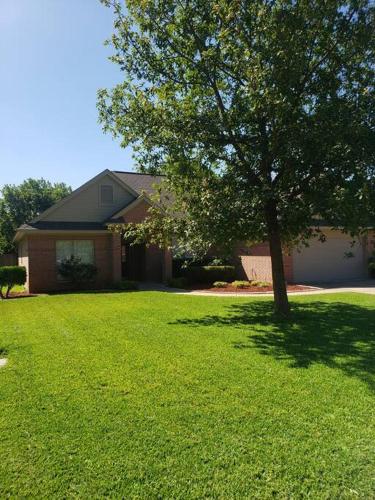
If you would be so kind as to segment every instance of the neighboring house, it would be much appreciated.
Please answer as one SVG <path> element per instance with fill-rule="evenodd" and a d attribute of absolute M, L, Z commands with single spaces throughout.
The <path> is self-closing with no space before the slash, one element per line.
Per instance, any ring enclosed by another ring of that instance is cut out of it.
<path fill-rule="evenodd" d="M 67 289 L 70 285 L 59 278 L 58 265 L 63 259 L 74 255 L 97 266 L 98 272 L 96 279 L 92 286 L 96 288 L 109 287 L 123 278 L 135 280 L 163 281 L 171 277 L 172 260 L 170 251 L 153 245 L 128 245 L 120 235 L 110 232 L 107 226 L 112 222 L 139 222 L 143 220 L 150 205 L 147 194 L 151 194 L 154 186 L 161 182 L 162 177 L 136 173 L 105 170 L 76 190 L 70 195 L 54 205 L 30 222 L 18 228 L 15 239 L 18 245 L 19 264 L 26 266 L 28 277 L 27 287 L 30 292 L 44 292 Z"/>
<path fill-rule="evenodd" d="M 27 287 L 30 292 L 44 292 L 67 289 L 70 285 L 59 278 L 58 265 L 63 259 L 74 255 L 97 266 L 98 274 L 92 286 L 96 288 L 109 287 L 123 278 L 158 282 L 167 280 L 172 274 L 172 257 L 170 251 L 153 245 L 129 245 L 119 234 L 108 231 L 108 225 L 114 222 L 137 223 L 144 220 L 151 203 L 148 197 L 162 180 L 161 176 L 106 170 L 42 213 L 38 218 L 18 228 L 15 239 L 18 245 L 19 264 L 27 267 L 28 277 Z M 323 244 L 312 238 L 309 247 L 284 256 L 286 281 L 298 283 L 331 282 L 368 277 L 367 267 L 368 257 L 374 246 L 374 236 L 363 237 L 352 246 L 350 236 L 320 225 L 328 239 Z M 268 243 L 253 246 L 239 244 L 235 252 L 239 277 L 271 281 L 271 264 Z"/>

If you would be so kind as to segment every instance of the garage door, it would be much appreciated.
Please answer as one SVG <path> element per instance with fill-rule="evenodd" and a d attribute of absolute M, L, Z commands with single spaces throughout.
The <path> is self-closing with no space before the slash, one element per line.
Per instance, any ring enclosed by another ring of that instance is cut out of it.
<path fill-rule="evenodd" d="M 303 248 L 300 253 L 293 251 L 293 275 L 295 283 L 312 282 L 336 282 L 363 278 L 367 276 L 363 249 L 362 245 L 358 242 L 351 248 L 351 238 L 336 232 L 327 233 L 327 239 L 323 244 L 315 239 L 311 239 L 309 248 Z M 349 251 L 351 256 L 346 255 Z"/>

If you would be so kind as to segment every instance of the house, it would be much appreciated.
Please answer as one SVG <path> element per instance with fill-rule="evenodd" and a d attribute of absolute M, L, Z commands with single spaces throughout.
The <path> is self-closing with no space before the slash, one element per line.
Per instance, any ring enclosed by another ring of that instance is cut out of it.
<path fill-rule="evenodd" d="M 172 258 L 169 250 L 152 245 L 128 245 L 120 235 L 110 231 L 107 225 L 113 222 L 139 222 L 143 220 L 150 205 L 148 195 L 152 194 L 154 187 L 161 182 L 162 177 L 136 173 L 105 170 L 101 173 L 80 187 L 71 194 L 48 209 L 32 221 L 19 227 L 16 233 L 15 240 L 18 246 L 19 265 L 26 266 L 28 276 L 27 287 L 30 292 L 45 292 L 68 289 L 69 285 L 59 276 L 58 265 L 63 259 L 73 255 L 81 258 L 83 262 L 93 263 L 97 266 L 98 272 L 92 288 L 107 288 L 124 278 L 135 280 L 163 281 L 171 277 L 172 265 Z"/>
<path fill-rule="evenodd" d="M 167 280 L 172 274 L 172 256 L 170 250 L 152 245 L 129 245 L 120 235 L 109 230 L 107 225 L 114 222 L 137 223 L 143 221 L 151 204 L 149 197 L 157 185 L 162 181 L 162 177 L 136 173 L 105 170 L 76 190 L 70 195 L 51 207 L 34 220 L 18 228 L 15 239 L 18 245 L 19 264 L 27 267 L 28 277 L 27 287 L 30 292 L 44 292 L 67 289 L 70 285 L 59 277 L 58 265 L 63 259 L 74 255 L 97 266 L 98 274 L 92 286 L 96 288 L 109 287 L 123 278 L 158 282 Z M 374 247 L 374 238 L 368 235 L 358 239 L 353 243 L 351 237 L 321 224 L 327 238 L 324 244 L 313 238 L 308 247 L 284 256 L 286 281 L 298 283 L 334 282 L 368 277 L 367 264 L 369 255 Z M 271 281 L 271 262 L 267 243 L 251 246 L 240 243 L 234 252 L 238 270 L 238 277 L 251 280 L 255 279 Z"/>

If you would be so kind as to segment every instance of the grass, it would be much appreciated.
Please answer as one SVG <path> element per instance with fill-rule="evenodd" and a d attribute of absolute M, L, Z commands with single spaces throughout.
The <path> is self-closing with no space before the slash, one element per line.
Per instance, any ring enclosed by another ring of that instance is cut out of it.
<path fill-rule="evenodd" d="M 21 285 L 15 285 L 11 290 L 11 294 L 14 293 L 21 293 L 25 291 L 25 286 Z M 3 289 L 4 295 L 6 291 L 6 290 L 5 286 Z"/>
<path fill-rule="evenodd" d="M 294 316 L 291 321 L 274 321 L 270 299 L 195 297 L 153 292 L 132 293 L 74 294 L 11 300 L 0 303 L 0 351 L 10 359 L 8 365 L 0 370 L 0 497 L 75 498 L 121 497 L 126 498 L 375 498 L 375 296 L 348 294 L 293 297 Z"/>

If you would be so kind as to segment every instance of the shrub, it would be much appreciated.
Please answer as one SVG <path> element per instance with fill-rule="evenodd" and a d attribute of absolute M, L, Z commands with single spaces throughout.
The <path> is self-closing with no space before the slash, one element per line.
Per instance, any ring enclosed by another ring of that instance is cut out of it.
<path fill-rule="evenodd" d="M 252 286 L 250 285 L 252 284 L 248 281 L 235 280 L 237 281 L 233 281 L 231 284 L 233 287 L 241 289 L 244 288 Z"/>
<path fill-rule="evenodd" d="M 187 279 L 184 277 L 178 277 L 176 278 L 172 278 L 167 281 L 167 285 L 172 288 L 182 288 L 182 289 L 187 287 L 188 283 Z"/>
<path fill-rule="evenodd" d="M 119 282 L 115 284 L 116 288 L 120 290 L 127 291 L 133 290 L 137 290 L 139 289 L 139 285 L 138 282 L 130 280 L 122 280 Z"/>
<path fill-rule="evenodd" d="M 225 259 L 217 257 L 215 258 L 214 258 L 206 265 L 213 266 L 220 266 L 227 265 L 228 263 Z"/>
<path fill-rule="evenodd" d="M 0 298 L 8 298 L 11 290 L 15 285 L 25 285 L 27 277 L 26 268 L 22 266 L 5 266 L 0 268 Z M 4 296 L 3 288 L 6 288 L 5 294 Z"/>
<path fill-rule="evenodd" d="M 224 288 L 228 286 L 228 282 L 224 281 L 217 281 L 213 283 L 213 287 L 218 288 Z"/>
<path fill-rule="evenodd" d="M 189 281 L 193 283 L 212 283 L 216 281 L 231 281 L 235 279 L 235 266 L 192 266 L 187 268 L 185 274 Z"/>
<path fill-rule="evenodd" d="M 71 256 L 71 257 L 63 260 L 58 267 L 58 271 L 60 276 L 75 285 L 79 285 L 93 281 L 97 273 L 97 269 L 95 265 L 87 263 L 83 263 L 81 259 L 78 257 Z"/>
<path fill-rule="evenodd" d="M 254 280 L 250 282 L 250 285 L 256 287 L 267 287 L 271 286 L 271 283 L 266 281 L 256 280 Z"/>

